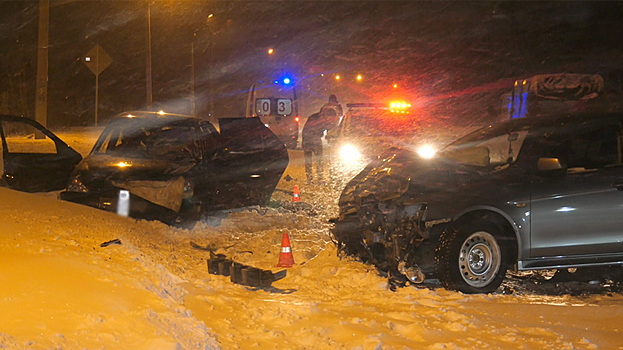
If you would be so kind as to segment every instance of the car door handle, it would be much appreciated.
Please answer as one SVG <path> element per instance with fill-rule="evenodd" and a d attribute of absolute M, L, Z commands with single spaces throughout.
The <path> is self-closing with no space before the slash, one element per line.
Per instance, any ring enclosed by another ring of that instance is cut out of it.
<path fill-rule="evenodd" d="M 615 181 L 611 186 L 615 188 L 619 191 L 623 191 L 623 179 L 619 179 Z"/>

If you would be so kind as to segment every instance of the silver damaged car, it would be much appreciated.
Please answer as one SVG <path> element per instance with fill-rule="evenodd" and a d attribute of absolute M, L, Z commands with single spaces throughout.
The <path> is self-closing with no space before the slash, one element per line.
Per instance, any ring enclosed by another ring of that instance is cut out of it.
<path fill-rule="evenodd" d="M 433 277 L 438 279 L 444 287 L 466 293 L 488 293 L 496 291 L 510 268 L 521 270 L 606 266 L 623 264 L 623 209 L 622 114 L 584 114 L 518 119 L 482 128 L 448 145 L 429 160 L 408 149 L 392 149 L 368 166 L 347 184 L 341 195 L 339 217 L 332 220 L 335 224 L 333 231 L 339 250 L 373 264 L 391 276 L 417 283 Z"/>

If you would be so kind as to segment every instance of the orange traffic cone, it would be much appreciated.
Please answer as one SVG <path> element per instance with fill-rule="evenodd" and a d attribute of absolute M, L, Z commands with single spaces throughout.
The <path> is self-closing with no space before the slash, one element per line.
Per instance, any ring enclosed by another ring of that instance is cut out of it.
<path fill-rule="evenodd" d="M 293 193 L 293 197 L 292 201 L 295 202 L 300 202 L 300 194 L 298 185 L 295 185 L 294 188 Z"/>
<path fill-rule="evenodd" d="M 288 268 L 294 266 L 294 261 L 292 252 L 290 244 L 289 235 L 286 233 L 284 233 L 282 239 L 282 244 L 281 251 L 278 264 L 275 266 L 279 267 L 283 267 Z"/>

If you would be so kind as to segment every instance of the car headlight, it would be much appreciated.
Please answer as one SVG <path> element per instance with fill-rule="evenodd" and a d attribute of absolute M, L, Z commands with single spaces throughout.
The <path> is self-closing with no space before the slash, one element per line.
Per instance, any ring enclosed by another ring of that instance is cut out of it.
<path fill-rule="evenodd" d="M 417 150 L 417 152 L 422 158 L 429 159 L 434 157 L 436 153 L 436 151 L 433 147 L 428 145 L 424 145 Z"/>
<path fill-rule="evenodd" d="M 70 180 L 67 187 L 67 191 L 74 192 L 80 192 L 84 193 L 88 192 L 88 189 L 80 180 L 78 175 Z"/>
<path fill-rule="evenodd" d="M 339 153 L 341 158 L 345 161 L 355 161 L 360 159 L 361 158 L 361 154 L 359 150 L 354 146 L 350 144 L 349 144 L 342 146 Z"/>
<path fill-rule="evenodd" d="M 185 199 L 192 198 L 194 194 L 194 184 L 190 181 L 185 181 L 184 187 L 183 190 L 183 198 Z"/>

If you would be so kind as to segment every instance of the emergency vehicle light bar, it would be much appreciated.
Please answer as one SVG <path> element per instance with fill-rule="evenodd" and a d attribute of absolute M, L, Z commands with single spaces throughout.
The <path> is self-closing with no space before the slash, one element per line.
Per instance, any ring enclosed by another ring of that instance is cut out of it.
<path fill-rule="evenodd" d="M 348 103 L 347 102 L 346 107 L 350 109 L 357 108 L 365 108 L 384 109 L 389 109 L 389 108 L 386 104 L 382 103 Z"/>

